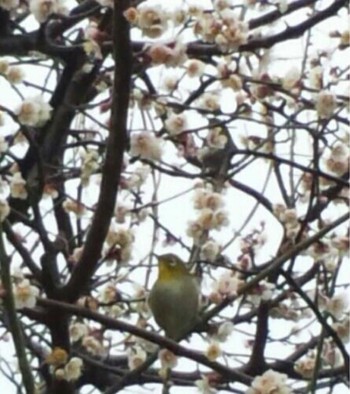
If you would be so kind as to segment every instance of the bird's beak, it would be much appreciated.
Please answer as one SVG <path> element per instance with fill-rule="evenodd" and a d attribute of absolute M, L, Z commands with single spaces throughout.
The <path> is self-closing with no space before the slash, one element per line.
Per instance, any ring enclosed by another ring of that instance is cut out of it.
<path fill-rule="evenodd" d="M 156 254 L 157 253 L 152 252 L 153 257 L 154 255 L 159 261 L 160 255 Z"/>

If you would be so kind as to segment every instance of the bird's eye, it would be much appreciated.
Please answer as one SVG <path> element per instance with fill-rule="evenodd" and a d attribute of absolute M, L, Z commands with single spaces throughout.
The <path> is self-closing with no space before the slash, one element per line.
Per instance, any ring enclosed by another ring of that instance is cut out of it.
<path fill-rule="evenodd" d="M 169 261 L 170 266 L 175 267 L 177 263 L 176 259 L 175 258 L 171 258 Z"/>

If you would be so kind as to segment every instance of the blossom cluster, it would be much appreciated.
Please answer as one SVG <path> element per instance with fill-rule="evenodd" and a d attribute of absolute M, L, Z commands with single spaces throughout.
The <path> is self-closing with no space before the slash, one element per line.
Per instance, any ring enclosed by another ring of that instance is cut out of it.
<path fill-rule="evenodd" d="M 284 225 L 286 233 L 286 237 L 289 239 L 294 240 L 299 233 L 300 229 L 300 225 L 298 217 L 296 210 L 292 208 L 288 208 L 281 204 L 276 204 L 273 208 L 274 213 L 279 221 Z"/>
<path fill-rule="evenodd" d="M 211 43 L 215 43 L 224 51 L 228 51 L 234 49 L 247 42 L 248 30 L 248 26 L 244 22 L 240 21 L 234 11 L 227 7 L 220 10 L 220 13 L 200 13 L 197 18 L 194 28 L 194 33 L 204 41 Z"/>
<path fill-rule="evenodd" d="M 228 213 L 223 209 L 224 201 L 221 194 L 214 191 L 206 187 L 200 187 L 195 191 L 194 202 L 194 206 L 198 213 L 197 218 L 193 221 L 189 222 L 187 233 L 196 242 L 198 242 L 204 233 L 210 230 L 219 230 L 223 227 L 228 225 L 229 223 Z"/>
<path fill-rule="evenodd" d="M 34 96 L 36 97 L 29 98 L 23 101 L 17 110 L 18 118 L 19 122 L 24 125 L 29 126 L 42 126 L 50 119 L 51 115 L 52 107 L 47 103 L 43 100 L 42 96 Z"/>
<path fill-rule="evenodd" d="M 78 380 L 82 373 L 83 364 L 83 360 L 78 357 L 73 357 L 69 359 L 67 352 L 63 349 L 59 347 L 55 347 L 46 357 L 46 362 L 50 367 L 51 372 L 54 374 L 56 379 L 61 380 L 65 380 L 69 382 Z"/>

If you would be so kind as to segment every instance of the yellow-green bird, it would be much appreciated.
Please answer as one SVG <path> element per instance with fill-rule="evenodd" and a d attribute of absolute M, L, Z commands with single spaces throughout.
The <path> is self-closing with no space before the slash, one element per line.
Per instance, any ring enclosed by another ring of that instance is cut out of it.
<path fill-rule="evenodd" d="M 200 291 L 198 282 L 195 276 L 190 274 L 183 261 L 177 256 L 173 254 L 165 254 L 157 257 L 158 261 L 158 278 L 152 288 L 148 300 L 149 305 L 155 320 L 160 327 L 164 329 L 166 336 L 174 340 L 179 340 L 193 327 L 198 319 L 199 301 Z"/>

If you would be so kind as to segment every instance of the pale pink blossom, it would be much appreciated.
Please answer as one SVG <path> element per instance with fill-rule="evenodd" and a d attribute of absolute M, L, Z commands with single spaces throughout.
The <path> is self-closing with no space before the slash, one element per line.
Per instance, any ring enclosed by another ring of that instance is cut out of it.
<path fill-rule="evenodd" d="M 212 227 L 219 231 L 222 227 L 225 227 L 229 225 L 229 221 L 228 212 L 225 210 L 219 210 L 214 213 L 214 227 Z"/>
<path fill-rule="evenodd" d="M 187 73 L 187 75 L 190 77 L 198 77 L 203 75 L 205 67 L 205 63 L 197 59 L 191 59 L 191 61 L 190 59 L 186 65 Z"/>
<path fill-rule="evenodd" d="M 161 144 L 162 140 L 158 138 L 151 132 L 144 131 L 139 133 L 132 133 L 130 140 L 130 154 L 133 156 L 139 156 L 140 158 L 158 161 L 161 158 L 162 152 Z"/>
<path fill-rule="evenodd" d="M 137 24 L 138 19 L 139 15 L 139 14 L 138 10 L 134 7 L 129 7 L 123 14 L 128 22 L 133 24 Z"/>
<path fill-rule="evenodd" d="M 235 295 L 236 295 L 239 289 L 243 284 L 243 280 L 239 279 L 238 275 L 234 274 L 231 272 L 224 272 L 214 284 L 213 287 L 214 292 L 218 292 L 222 295 L 228 296 Z"/>
<path fill-rule="evenodd" d="M 165 126 L 168 131 L 171 135 L 177 135 L 184 131 L 188 126 L 186 117 L 184 113 L 179 114 L 171 113 L 168 117 L 165 122 Z"/>
<path fill-rule="evenodd" d="M 19 122 L 24 125 L 31 126 L 42 126 L 50 119 L 51 115 L 52 108 L 49 104 L 45 102 L 41 96 L 37 96 L 35 97 L 26 99 L 22 103 L 17 110 L 18 118 Z"/>
<path fill-rule="evenodd" d="M 214 262 L 216 258 L 220 252 L 220 248 L 221 249 L 219 244 L 213 240 L 208 240 L 201 246 L 201 250 L 200 255 L 201 259 L 211 262 Z"/>
<path fill-rule="evenodd" d="M 137 8 L 138 16 L 136 20 L 137 26 L 141 29 L 143 34 L 151 38 L 157 38 L 163 34 L 167 27 L 167 14 L 161 7 L 153 5 L 143 4 Z"/>
<path fill-rule="evenodd" d="M 267 301 L 271 299 L 273 295 L 275 289 L 275 285 L 262 279 L 249 293 L 248 299 L 255 305 L 258 306 L 261 301 Z"/>
<path fill-rule="evenodd" d="M 223 27 L 221 31 L 215 38 L 215 42 L 224 50 L 228 50 L 233 49 L 247 42 L 248 32 L 248 25 L 245 23 L 238 20 L 238 18 L 233 10 L 227 8 L 221 11 L 220 15 L 223 21 Z"/>
<path fill-rule="evenodd" d="M 207 189 L 197 189 L 195 190 L 194 199 L 194 205 L 195 209 L 200 210 L 205 208 L 209 208 L 213 211 L 217 210 L 223 206 L 224 202 L 221 194 L 216 192 L 213 192 Z"/>
<path fill-rule="evenodd" d="M 290 394 L 293 392 L 287 382 L 287 375 L 280 373 L 270 369 L 263 374 L 255 377 L 250 388 L 246 392 L 246 394 Z"/>
<path fill-rule="evenodd" d="M 25 74 L 24 75 L 24 71 L 19 67 L 15 66 L 11 66 L 8 71 L 6 76 L 8 81 L 13 84 L 18 84 L 22 82 Z"/>
<path fill-rule="evenodd" d="M 115 285 L 111 284 L 105 286 L 101 292 L 100 297 L 101 301 L 104 303 L 108 304 L 116 301 L 117 299 L 118 293 Z"/>

